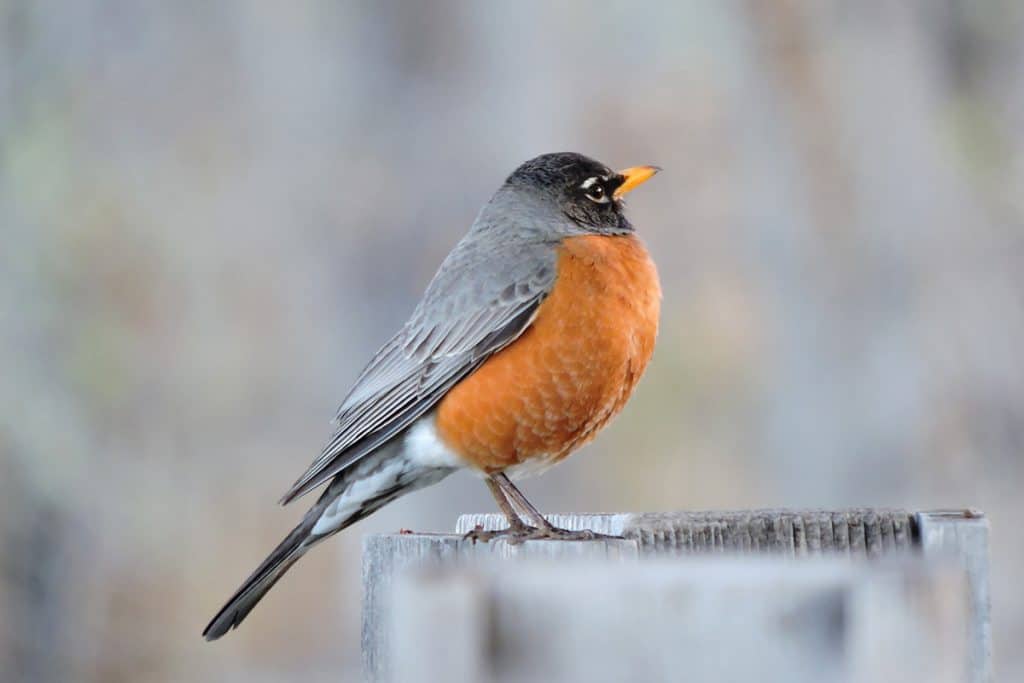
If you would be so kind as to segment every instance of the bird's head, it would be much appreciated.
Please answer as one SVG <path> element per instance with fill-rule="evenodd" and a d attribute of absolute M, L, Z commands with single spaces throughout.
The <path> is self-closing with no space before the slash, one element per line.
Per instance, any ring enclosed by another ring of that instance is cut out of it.
<path fill-rule="evenodd" d="M 614 171 L 599 162 L 577 153 L 553 153 L 539 156 L 520 165 L 508 178 L 499 194 L 507 193 L 520 202 L 527 219 L 538 219 L 549 225 L 552 231 L 568 234 L 591 234 L 614 235 L 631 233 L 633 229 L 624 214 L 623 196 L 649 179 L 661 169 L 654 166 L 640 166 Z"/>

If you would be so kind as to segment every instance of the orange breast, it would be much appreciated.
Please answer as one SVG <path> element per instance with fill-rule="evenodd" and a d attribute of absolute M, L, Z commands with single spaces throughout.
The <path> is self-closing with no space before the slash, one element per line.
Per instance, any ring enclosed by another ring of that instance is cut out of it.
<path fill-rule="evenodd" d="M 660 289 L 656 269 L 641 241 L 632 236 L 584 236 L 565 239 L 559 253 L 554 288 L 538 309 L 534 322 L 520 337 L 452 389 L 437 407 L 436 424 L 440 435 L 452 449 L 477 468 L 490 473 L 523 464 L 551 465 L 592 439 L 601 428 L 621 410 L 650 359 L 656 337 L 660 306 Z"/>

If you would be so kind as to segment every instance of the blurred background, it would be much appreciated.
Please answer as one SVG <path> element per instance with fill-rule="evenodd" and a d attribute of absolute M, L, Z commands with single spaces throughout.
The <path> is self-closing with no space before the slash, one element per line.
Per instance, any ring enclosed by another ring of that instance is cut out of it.
<path fill-rule="evenodd" d="M 631 217 L 659 263 L 665 294 L 659 349 L 632 403 L 596 444 L 524 489 L 548 511 L 624 511 L 781 506 L 979 507 L 993 519 L 995 666 L 1001 680 L 1024 680 L 1024 545 L 1017 523 L 1024 509 L 1024 4 L 1005 1 L 679 1 L 654 4 L 575 2 L 145 2 L 0 0 L 0 672 L 4 681 L 345 680 L 359 676 L 359 538 L 377 530 L 449 530 L 459 512 L 493 510 L 486 488 L 466 474 L 402 500 L 312 553 L 270 594 L 240 630 L 213 645 L 199 638 L 207 619 L 300 516 L 308 499 L 282 510 L 274 502 L 320 450 L 337 404 L 369 355 L 406 319 L 438 264 L 502 180 L 519 162 L 543 152 L 577 150 L 617 167 L 655 162 L 666 171 L 632 196 Z"/>

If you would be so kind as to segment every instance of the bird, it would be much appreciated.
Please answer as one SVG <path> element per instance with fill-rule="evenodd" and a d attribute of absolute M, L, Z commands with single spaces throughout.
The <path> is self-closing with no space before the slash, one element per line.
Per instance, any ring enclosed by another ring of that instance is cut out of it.
<path fill-rule="evenodd" d="M 479 473 L 508 522 L 506 530 L 470 532 L 475 542 L 506 535 L 512 543 L 530 539 L 591 539 L 594 532 L 557 529 L 532 505 L 512 481 L 553 466 L 591 440 L 625 406 L 653 353 L 660 315 L 661 290 L 656 265 L 625 214 L 623 197 L 661 170 L 655 166 L 637 166 L 618 171 L 578 153 L 549 153 L 530 159 L 514 170 L 480 211 L 470 228 L 445 259 L 406 324 L 372 356 L 335 415 L 335 431 L 320 455 L 281 498 L 285 505 L 325 484 L 323 492 L 294 529 L 248 577 L 203 630 L 205 640 L 215 640 L 237 627 L 281 576 L 312 547 L 405 494 L 437 483 L 458 469 Z"/>

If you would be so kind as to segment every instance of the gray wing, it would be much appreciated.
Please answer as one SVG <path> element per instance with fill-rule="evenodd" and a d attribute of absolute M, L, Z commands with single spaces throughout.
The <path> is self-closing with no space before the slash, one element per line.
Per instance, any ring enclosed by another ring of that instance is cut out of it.
<path fill-rule="evenodd" d="M 343 402 L 335 419 L 337 430 L 320 455 L 282 498 L 283 505 L 298 498 L 397 436 L 423 414 L 430 410 L 455 384 L 481 365 L 484 360 L 516 339 L 528 327 L 538 306 L 551 289 L 556 276 L 554 245 L 549 242 L 513 242 L 495 245 L 491 240 L 474 240 L 472 233 L 453 250 L 434 277 L 417 309 L 404 327 L 375 354 Z"/>

